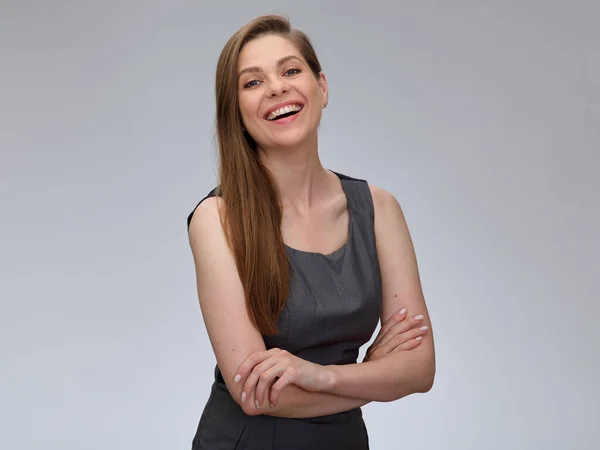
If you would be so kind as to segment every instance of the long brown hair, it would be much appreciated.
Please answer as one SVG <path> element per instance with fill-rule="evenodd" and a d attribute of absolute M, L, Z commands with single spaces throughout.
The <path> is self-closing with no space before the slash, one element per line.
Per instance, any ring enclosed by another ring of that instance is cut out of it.
<path fill-rule="evenodd" d="M 278 15 L 265 15 L 254 19 L 233 34 L 224 47 L 218 61 L 216 73 L 216 126 L 219 155 L 219 193 L 222 197 L 224 209 L 220 215 L 229 245 L 233 253 L 244 289 L 248 313 L 253 323 L 262 334 L 278 334 L 277 317 L 285 306 L 289 288 L 289 269 L 287 255 L 281 231 L 282 211 L 280 194 L 269 170 L 260 162 L 255 143 L 250 135 L 244 131 L 238 101 L 238 85 L 237 66 L 239 53 L 248 42 L 266 34 L 277 35 L 290 40 L 297 48 L 306 61 L 317 80 L 322 69 L 310 40 L 305 33 L 291 28 L 289 19 Z"/>

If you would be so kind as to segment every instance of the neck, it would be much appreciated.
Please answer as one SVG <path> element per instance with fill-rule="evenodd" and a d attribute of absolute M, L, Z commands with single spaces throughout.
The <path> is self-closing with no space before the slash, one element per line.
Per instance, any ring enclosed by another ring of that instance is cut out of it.
<path fill-rule="evenodd" d="M 298 146 L 281 148 L 273 148 L 267 149 L 259 147 L 258 151 L 260 160 L 271 173 L 280 192 L 283 208 L 290 208 L 302 214 L 307 213 L 314 207 L 324 202 L 331 191 L 331 175 L 328 170 L 323 167 L 318 156 L 318 145 L 316 137 L 309 139 Z"/>

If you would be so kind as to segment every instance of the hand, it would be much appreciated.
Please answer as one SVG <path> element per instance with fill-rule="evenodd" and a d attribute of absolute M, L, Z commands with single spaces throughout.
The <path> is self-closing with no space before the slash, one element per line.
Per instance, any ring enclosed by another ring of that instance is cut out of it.
<path fill-rule="evenodd" d="M 299 358 L 285 350 L 274 348 L 269 350 L 253 353 L 240 365 L 234 378 L 234 382 L 244 382 L 241 397 L 242 402 L 251 397 L 252 393 L 255 389 L 255 404 L 258 409 L 268 399 L 271 407 L 275 407 L 281 392 L 285 386 L 293 384 L 307 391 L 317 392 L 324 389 L 326 381 L 326 369 L 322 366 Z"/>
<path fill-rule="evenodd" d="M 417 327 L 422 324 L 423 316 L 419 315 L 407 319 L 407 310 L 404 308 L 391 316 L 382 326 L 378 335 L 373 343 L 368 349 L 363 362 L 375 360 L 388 354 L 396 351 L 411 350 L 420 344 L 423 335 L 427 332 L 428 328 L 425 326 Z"/>

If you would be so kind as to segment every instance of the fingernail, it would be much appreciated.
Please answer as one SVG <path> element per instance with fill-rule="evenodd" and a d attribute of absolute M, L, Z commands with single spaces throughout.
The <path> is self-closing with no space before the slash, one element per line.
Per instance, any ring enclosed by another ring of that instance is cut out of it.
<path fill-rule="evenodd" d="M 256 408 L 260 408 L 260 404 L 258 400 L 255 400 L 255 404 Z"/>
<path fill-rule="evenodd" d="M 241 398 L 242 402 L 245 402 L 246 398 L 246 393 L 244 392 L 242 392 Z"/>
<path fill-rule="evenodd" d="M 418 315 L 413 318 L 418 321 L 422 320 L 424 316 L 422 315 Z"/>
<path fill-rule="evenodd" d="M 406 308 L 402 308 L 404 309 L 401 309 L 398 313 L 400 316 L 406 313 L 407 309 L 406 311 Z"/>
<path fill-rule="evenodd" d="M 419 336 L 415 338 L 417 341 L 421 341 L 422 340 L 422 336 Z"/>
<path fill-rule="evenodd" d="M 239 375 L 238 373 L 234 378 L 234 383 L 236 383 L 240 381 L 241 377 L 240 373 Z"/>
<path fill-rule="evenodd" d="M 422 331 L 424 331 L 428 330 L 428 326 L 424 326 L 420 327 L 421 332 Z"/>
<path fill-rule="evenodd" d="M 273 408 L 275 407 L 274 404 L 270 403 L 270 407 Z"/>

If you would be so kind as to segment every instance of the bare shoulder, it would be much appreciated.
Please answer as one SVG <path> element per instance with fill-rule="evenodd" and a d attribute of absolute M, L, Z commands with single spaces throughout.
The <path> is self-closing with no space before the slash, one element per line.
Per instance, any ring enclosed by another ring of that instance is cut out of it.
<path fill-rule="evenodd" d="M 193 213 L 189 228 L 190 240 L 193 238 L 198 238 L 202 235 L 201 231 L 206 231 L 210 232 L 216 222 L 220 224 L 220 215 L 219 211 L 222 207 L 222 199 L 216 196 L 212 197 L 209 197 L 203 200 L 196 208 Z"/>
<path fill-rule="evenodd" d="M 223 203 L 221 198 L 216 196 L 204 199 L 196 208 L 190 221 L 189 234 L 189 240 L 196 268 L 196 274 L 199 291 L 208 291 L 207 285 L 214 289 L 219 282 L 229 282 L 228 290 L 236 286 L 241 287 L 239 276 L 233 253 L 229 248 L 221 222 L 220 213 Z M 211 297 L 208 292 L 204 296 L 200 295 L 201 307 L 206 299 Z M 236 297 L 240 298 L 239 291 Z M 243 290 L 240 296 L 243 297 Z"/>
<path fill-rule="evenodd" d="M 374 226 L 380 262 L 386 265 L 394 264 L 396 271 L 400 263 L 399 258 L 399 254 L 403 256 L 404 263 L 410 263 L 416 259 L 411 237 L 405 217 L 401 207 L 398 201 L 394 195 L 383 188 L 369 184 L 369 187 L 373 198 L 375 222 Z M 396 251 L 393 255 L 389 255 L 392 251 Z"/>
<path fill-rule="evenodd" d="M 375 203 L 380 203 L 383 201 L 389 200 L 393 195 L 384 189 L 378 186 L 377 186 L 370 183 L 368 185 L 372 196 Z"/>
<path fill-rule="evenodd" d="M 404 215 L 401 207 L 397 199 L 393 194 L 382 188 L 369 183 L 369 187 L 373 200 L 374 205 L 376 222 L 378 218 L 383 218 L 390 215 L 395 216 L 404 222 Z"/>
<path fill-rule="evenodd" d="M 210 197 L 205 199 L 198 205 L 193 213 L 190 223 L 188 233 L 190 245 L 196 268 L 197 280 L 199 284 L 206 277 L 203 277 L 204 271 L 211 271 L 218 270 L 221 277 L 227 274 L 228 278 L 234 275 L 230 273 L 235 264 L 232 253 L 229 250 L 220 218 L 220 208 L 222 205 L 222 199 L 215 197 Z"/>

